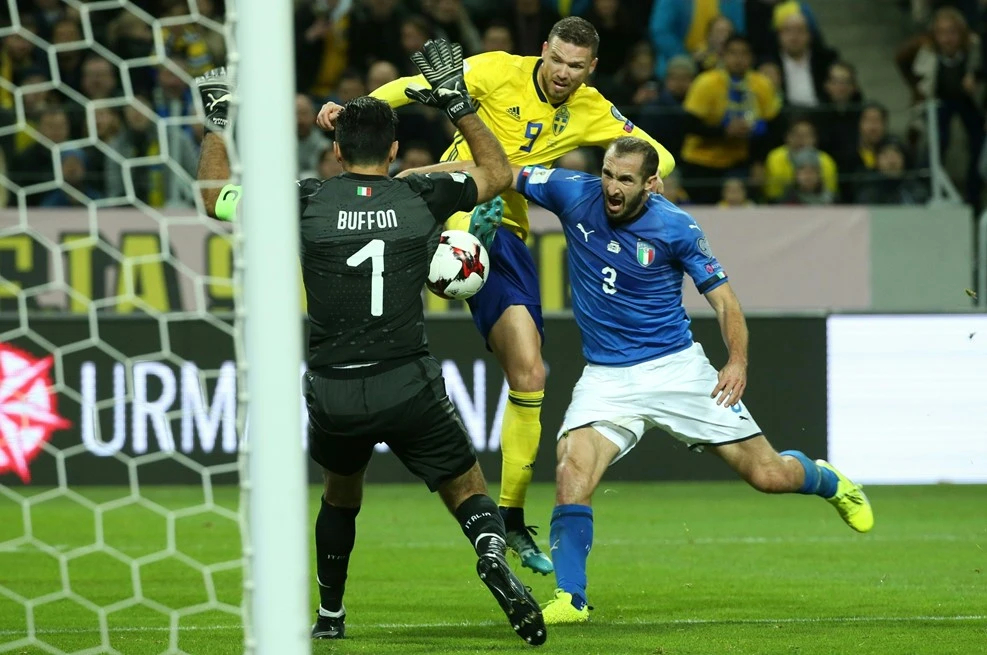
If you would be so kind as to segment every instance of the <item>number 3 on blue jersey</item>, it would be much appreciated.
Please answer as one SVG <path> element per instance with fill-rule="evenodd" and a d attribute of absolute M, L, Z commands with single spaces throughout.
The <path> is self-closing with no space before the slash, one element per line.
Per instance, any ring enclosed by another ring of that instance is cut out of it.
<path fill-rule="evenodd" d="M 526 144 L 521 146 L 520 150 L 527 153 L 530 153 L 536 140 L 540 134 L 543 127 L 542 123 L 528 122 L 525 131 L 525 138 L 530 139 Z"/>
<path fill-rule="evenodd" d="M 615 285 L 617 275 L 617 271 L 608 265 L 601 270 L 604 276 L 602 287 L 603 291 L 608 295 L 613 295 L 617 293 L 617 289 Z"/>

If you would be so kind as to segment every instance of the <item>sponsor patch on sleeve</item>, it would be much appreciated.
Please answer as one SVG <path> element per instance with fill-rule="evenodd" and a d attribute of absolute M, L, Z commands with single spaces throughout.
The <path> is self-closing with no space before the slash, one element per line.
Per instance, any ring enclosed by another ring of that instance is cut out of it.
<path fill-rule="evenodd" d="M 621 121 L 625 121 L 627 120 L 619 111 L 616 107 L 612 105 L 610 110 L 611 114 L 616 120 Z"/>
<path fill-rule="evenodd" d="M 521 175 L 527 178 L 527 184 L 541 184 L 546 182 L 552 173 L 552 170 L 533 166 L 527 166 L 522 169 Z"/>

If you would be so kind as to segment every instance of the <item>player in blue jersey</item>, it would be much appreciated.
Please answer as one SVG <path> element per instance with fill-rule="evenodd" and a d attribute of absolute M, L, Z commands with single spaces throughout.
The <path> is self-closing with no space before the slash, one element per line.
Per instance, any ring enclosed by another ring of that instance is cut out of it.
<path fill-rule="evenodd" d="M 815 494 L 827 499 L 851 528 L 864 533 L 873 527 L 872 507 L 861 489 L 824 460 L 814 461 L 798 450 L 775 452 L 742 401 L 746 383 L 748 333 L 741 307 L 699 224 L 688 214 L 651 190 L 657 182 L 658 155 L 653 147 L 641 138 L 621 137 L 606 151 L 601 178 L 565 169 L 515 168 L 515 190 L 559 216 L 566 237 L 574 314 L 581 333 L 586 367 L 574 391 L 558 436 L 557 494 L 550 535 L 558 589 L 554 599 L 542 610 L 546 624 L 576 623 L 588 620 L 586 563 L 593 536 L 592 495 L 608 466 L 631 450 L 649 428 L 660 428 L 697 450 L 708 449 L 719 456 L 753 487 L 761 492 Z M 715 310 L 730 356 L 722 370 L 713 369 L 700 344 L 693 341 L 682 297 L 683 274 L 687 273 Z"/>

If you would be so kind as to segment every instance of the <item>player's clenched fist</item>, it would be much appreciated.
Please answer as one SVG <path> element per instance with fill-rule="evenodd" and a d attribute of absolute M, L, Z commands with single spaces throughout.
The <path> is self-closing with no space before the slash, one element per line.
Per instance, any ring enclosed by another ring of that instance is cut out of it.
<path fill-rule="evenodd" d="M 225 67 L 220 67 L 209 71 L 194 80 L 201 97 L 206 119 L 205 126 L 209 129 L 215 131 L 222 131 L 228 128 L 229 122 L 228 114 L 230 104 L 232 100 L 232 84 L 229 78 Z"/>
<path fill-rule="evenodd" d="M 476 112 L 464 80 L 462 48 L 458 43 L 451 43 L 443 39 L 434 39 L 426 42 L 421 51 L 413 54 L 411 58 L 431 86 L 431 90 L 416 86 L 410 86 L 405 89 L 405 95 L 411 99 L 422 104 L 440 109 L 445 112 L 454 124 L 463 117 Z"/>
<path fill-rule="evenodd" d="M 320 110 L 316 119 L 317 125 L 324 130 L 329 131 L 334 131 L 336 119 L 343 110 L 343 106 L 331 101 L 324 104 Z"/>

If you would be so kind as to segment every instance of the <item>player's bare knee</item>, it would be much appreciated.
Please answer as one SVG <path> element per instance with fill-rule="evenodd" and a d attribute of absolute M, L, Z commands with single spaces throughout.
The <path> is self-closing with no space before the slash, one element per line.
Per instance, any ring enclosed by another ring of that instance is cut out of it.
<path fill-rule="evenodd" d="M 323 496 L 327 503 L 335 507 L 354 508 L 359 508 L 362 504 L 362 486 L 358 488 L 343 488 L 335 486 L 329 489 L 326 489 Z"/>
<path fill-rule="evenodd" d="M 586 504 L 591 493 L 590 467 L 581 465 L 576 459 L 564 456 L 559 461 L 556 467 L 556 498 L 558 504 Z"/>
<path fill-rule="evenodd" d="M 526 357 L 509 366 L 505 372 L 510 390 L 522 392 L 534 392 L 545 389 L 546 374 L 543 361 L 539 353 L 536 357 Z"/>
<path fill-rule="evenodd" d="M 336 476 L 331 474 L 326 477 L 324 488 L 323 497 L 328 504 L 336 507 L 353 508 L 358 508 L 362 505 L 363 483 L 362 471 L 359 476 Z"/>

